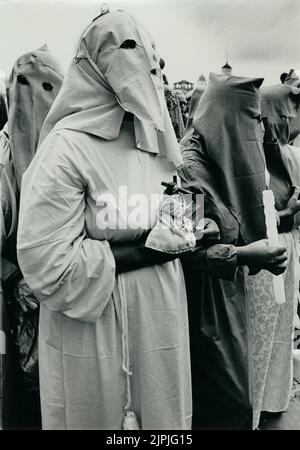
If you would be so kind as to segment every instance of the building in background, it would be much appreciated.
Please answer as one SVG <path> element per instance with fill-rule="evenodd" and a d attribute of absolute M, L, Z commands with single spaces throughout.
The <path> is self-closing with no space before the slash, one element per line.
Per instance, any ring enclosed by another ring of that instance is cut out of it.
<path fill-rule="evenodd" d="M 198 79 L 196 84 L 195 89 L 200 90 L 198 91 L 203 91 L 205 90 L 207 85 L 207 81 L 206 77 L 202 74 L 201 74 Z"/>
<path fill-rule="evenodd" d="M 182 80 L 178 82 L 176 82 L 174 83 L 173 88 L 175 91 L 180 91 L 184 94 L 186 98 L 189 98 L 191 95 L 194 89 L 194 83 L 190 82 L 186 80 Z"/>
<path fill-rule="evenodd" d="M 227 60 L 224 66 L 222 66 L 222 74 L 226 75 L 224 76 L 228 76 L 232 75 L 232 68 L 228 63 L 228 62 Z"/>

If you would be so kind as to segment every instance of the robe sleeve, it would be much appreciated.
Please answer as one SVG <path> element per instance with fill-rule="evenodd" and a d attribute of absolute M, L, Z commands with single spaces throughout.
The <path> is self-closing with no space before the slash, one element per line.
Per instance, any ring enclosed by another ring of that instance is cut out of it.
<path fill-rule="evenodd" d="M 207 249 L 207 271 L 211 277 L 219 278 L 231 281 L 234 281 L 236 276 L 238 266 L 237 263 L 237 254 L 236 247 L 232 245 L 217 244 Z"/>
<path fill-rule="evenodd" d="M 206 249 L 202 249 L 195 252 L 187 253 L 180 258 L 184 269 L 184 272 L 194 276 L 198 274 L 200 277 L 201 272 L 207 272 L 210 277 L 233 281 L 235 280 L 238 267 L 237 260 L 237 254 L 236 247 L 232 245 L 216 244 Z"/>
<path fill-rule="evenodd" d="M 80 170 L 75 164 L 76 158 L 75 149 L 68 147 L 68 142 L 62 135 L 55 135 L 46 140 L 22 180 L 19 226 L 18 231 L 18 260 L 25 280 L 39 301 L 44 303 L 50 310 L 61 312 L 70 318 L 94 323 L 103 312 L 112 294 L 115 283 L 115 261 L 108 242 L 90 239 L 86 234 L 84 213 L 87 184 Z"/>

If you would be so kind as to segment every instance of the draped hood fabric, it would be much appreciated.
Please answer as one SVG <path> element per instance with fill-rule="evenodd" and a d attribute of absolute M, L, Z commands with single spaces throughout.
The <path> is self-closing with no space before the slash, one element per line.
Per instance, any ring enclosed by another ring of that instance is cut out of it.
<path fill-rule="evenodd" d="M 264 145 L 267 167 L 270 174 L 270 188 L 274 191 L 276 208 L 280 211 L 284 209 L 292 193 L 292 187 L 298 181 L 295 177 L 291 168 L 290 158 L 293 156 L 288 147 L 288 143 L 294 140 L 300 134 L 300 89 L 290 85 L 281 84 L 262 88 L 262 116 L 265 126 Z"/>
<path fill-rule="evenodd" d="M 273 136 L 283 145 L 296 138 L 300 132 L 300 89 L 292 85 L 280 84 L 276 85 L 270 86 L 262 88 L 262 100 L 261 104 L 262 112 L 262 118 L 267 117 L 269 123 L 275 135 Z"/>
<path fill-rule="evenodd" d="M 9 107 L 8 118 L 8 130 L 14 167 L 19 189 L 21 184 L 21 178 L 31 161 L 36 151 L 43 122 L 60 88 L 63 78 L 61 70 L 58 64 L 48 49 L 46 45 L 34 51 L 21 56 L 15 63 L 8 82 L 8 103 Z"/>
<path fill-rule="evenodd" d="M 159 64 L 160 59 L 153 41 L 151 37 L 144 27 L 128 14 L 122 11 L 116 11 L 103 13 L 93 21 L 82 35 L 74 58 L 64 81 L 62 88 L 44 125 L 41 136 L 41 142 L 53 128 L 58 129 L 65 128 L 85 132 L 109 140 L 115 140 L 119 135 L 125 111 L 132 113 L 134 117 L 135 138 L 137 148 L 164 157 L 174 163 L 175 167 L 180 167 L 182 163 L 182 158 L 165 102 L 162 76 Z"/>
<path fill-rule="evenodd" d="M 213 216 L 219 215 L 217 220 L 221 231 L 221 236 L 231 234 L 220 208 L 218 212 L 213 205 L 223 203 L 239 224 L 239 232 L 245 244 L 265 237 L 266 232 L 262 196 L 262 192 L 266 187 L 265 166 L 260 119 L 260 95 L 259 88 L 264 79 L 248 78 L 210 74 L 208 86 L 202 97 L 195 114 L 193 125 L 193 133 L 188 132 L 187 139 L 182 142 L 184 151 L 195 141 L 194 145 L 201 159 L 201 164 L 197 164 L 197 184 L 203 180 L 202 191 L 210 193 L 211 201 L 207 200 L 205 206 L 207 215 L 210 216 L 210 207 L 214 209 Z"/>

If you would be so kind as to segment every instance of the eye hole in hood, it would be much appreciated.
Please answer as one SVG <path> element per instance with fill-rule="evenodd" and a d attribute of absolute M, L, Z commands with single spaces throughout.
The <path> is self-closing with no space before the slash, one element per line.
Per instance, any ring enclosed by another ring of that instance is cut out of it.
<path fill-rule="evenodd" d="M 29 86 L 29 83 L 27 79 L 24 75 L 20 74 L 18 75 L 17 76 L 17 82 L 23 85 L 25 85 Z"/>
<path fill-rule="evenodd" d="M 125 40 L 121 45 L 120 48 L 127 49 L 133 49 L 137 47 L 137 45 L 136 41 L 131 39 L 129 39 Z"/>
<path fill-rule="evenodd" d="M 44 89 L 44 90 L 48 91 L 52 91 L 53 90 L 53 86 L 49 83 L 47 82 L 43 82 L 42 85 Z"/>

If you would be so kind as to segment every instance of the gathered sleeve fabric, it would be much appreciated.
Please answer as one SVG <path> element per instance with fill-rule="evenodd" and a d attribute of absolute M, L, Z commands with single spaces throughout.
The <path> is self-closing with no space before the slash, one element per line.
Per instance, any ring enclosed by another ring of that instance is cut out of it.
<path fill-rule="evenodd" d="M 211 277 L 220 278 L 231 281 L 235 280 L 238 267 L 237 260 L 237 251 L 235 246 L 231 245 L 217 244 L 207 249 L 207 268 L 208 272 Z"/>
<path fill-rule="evenodd" d="M 90 239 L 85 232 L 85 200 L 87 185 L 84 175 L 84 168 L 76 166 L 76 150 L 64 136 L 58 133 L 51 133 L 44 142 L 23 178 L 22 182 L 17 246 L 19 264 L 26 281 L 39 301 L 46 305 L 50 310 L 61 312 L 70 318 L 90 322 L 94 322 L 100 317 L 110 298 L 115 285 L 115 261 L 108 242 Z"/>
<path fill-rule="evenodd" d="M 194 276 L 195 275 L 205 272 L 210 276 L 214 278 L 218 278 L 233 281 L 235 280 L 238 268 L 237 255 L 237 251 L 235 245 L 221 244 L 215 244 L 206 249 L 198 249 L 194 252 L 189 252 L 182 256 L 181 260 L 184 272 Z"/>

